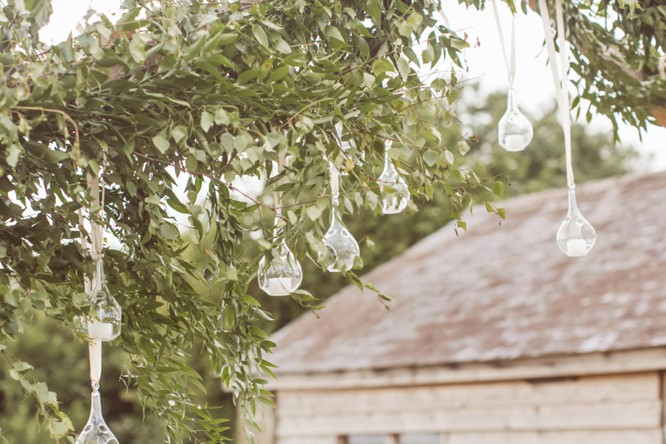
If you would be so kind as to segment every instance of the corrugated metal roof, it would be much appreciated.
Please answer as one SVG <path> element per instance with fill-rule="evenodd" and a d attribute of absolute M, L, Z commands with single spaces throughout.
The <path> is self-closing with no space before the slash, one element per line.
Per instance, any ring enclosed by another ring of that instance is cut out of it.
<path fill-rule="evenodd" d="M 590 255 L 582 258 L 568 258 L 559 252 L 554 238 L 558 227 L 566 212 L 566 190 L 552 190 L 506 201 L 502 206 L 507 209 L 508 220 L 499 227 L 497 217 L 478 207 L 468 219 L 469 232 L 456 238 L 452 225 L 446 226 L 364 277 L 395 298 L 388 313 L 371 292 L 362 293 L 354 286 L 347 287 L 331 298 L 317 320 L 313 314 L 306 314 L 273 335 L 278 346 L 272 360 L 280 366 L 279 374 L 404 367 L 506 360 L 666 346 L 666 173 L 643 176 L 626 176 L 580 186 L 577 191 L 579 208 L 597 230 L 598 241 Z"/>

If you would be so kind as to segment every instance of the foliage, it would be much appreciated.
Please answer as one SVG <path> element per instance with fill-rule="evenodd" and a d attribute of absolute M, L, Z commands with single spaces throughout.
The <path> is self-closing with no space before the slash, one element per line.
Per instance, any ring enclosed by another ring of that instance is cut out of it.
<path fill-rule="evenodd" d="M 656 118 L 666 106 L 666 81 L 659 74 L 659 63 L 666 53 L 666 7 L 661 0 L 633 0 L 629 1 L 605 0 L 571 0 L 563 2 L 565 20 L 568 31 L 567 37 L 571 45 L 572 68 L 576 75 L 575 81 L 579 93 L 573 104 L 575 108 L 580 98 L 588 99 L 590 106 L 586 109 L 578 108 L 578 114 L 586 117 L 589 122 L 595 112 L 610 118 L 616 129 L 620 119 L 635 127 L 645 129 L 648 123 L 657 123 Z M 523 12 L 529 7 L 537 11 L 537 0 L 524 0 L 520 2 Z M 485 6 L 486 0 L 460 0 L 460 2 L 480 8 Z M 516 1 L 507 0 L 508 4 L 516 11 Z M 554 2 L 548 2 L 552 9 L 550 18 L 554 19 Z"/>
<path fill-rule="evenodd" d="M 262 226 L 273 210 L 270 200 L 240 201 L 234 180 L 242 176 L 271 177 L 278 156 L 289 156 L 289 165 L 266 183 L 271 190 L 282 191 L 290 242 L 302 259 L 324 249 L 320 241 L 329 205 L 326 191 L 328 160 L 349 174 L 341 203 L 348 214 L 364 207 L 378 213 L 378 186 L 371 170 L 382 161 L 383 138 L 396 139 L 396 152 L 416 198 L 431 199 L 436 184 L 443 184 L 452 200 L 462 202 L 466 184 L 474 185 L 475 176 L 459 171 L 450 157 L 406 140 L 403 126 L 433 138 L 429 123 L 416 120 L 415 104 L 426 104 L 438 120 L 452 118 L 435 98 L 457 95 L 456 85 L 442 81 L 434 87 L 423 85 L 416 74 L 416 66 L 450 56 L 455 63 L 466 42 L 434 22 L 435 5 L 428 2 L 380 4 L 377 0 L 347 2 L 291 0 L 259 3 L 244 9 L 240 3 L 125 2 L 125 14 L 114 24 L 104 16 L 89 24 L 81 35 L 48 49 L 38 41 L 36 32 L 48 18 L 48 2 L 38 1 L 8 3 L 2 13 L 4 79 L 0 91 L 1 197 L 0 255 L 2 259 L 0 288 L 5 295 L 0 326 L 5 342 L 24 331 L 26 319 L 37 310 L 69 327 L 87 301 L 82 278 L 92 265 L 79 245 L 78 207 L 88 207 L 120 247 L 107 249 L 105 258 L 109 287 L 124 309 L 124 327 L 120 345 L 132 360 L 126 372 L 127 383 L 136 387 L 143 403 L 165 419 L 168 437 L 176 442 L 199 430 L 210 441 L 222 441 L 224 428 L 208 406 L 197 403 L 196 394 L 203 392 L 202 375 L 189 364 L 189 358 L 203 354 L 209 358 L 209 368 L 250 411 L 256 401 L 270 402 L 257 372 L 271 370 L 264 357 L 273 345 L 254 323 L 269 316 L 246 291 L 255 276 L 259 257 L 245 259 L 243 240 Z M 33 397 L 54 438 L 71 440 L 75 433 L 52 395 L 25 383 L 26 393 Z M 102 165 L 105 209 L 91 208 L 84 175 L 95 174 Z M 353 134 L 354 146 L 347 154 L 340 151 L 331 133 L 336 121 L 342 121 L 348 134 Z M 189 222 L 196 246 L 196 263 L 181 254 L 188 245 L 179 230 L 177 214 Z M 427 30 L 427 47 L 419 57 L 411 47 Z M 272 238 L 259 243 L 268 255 Z M 464 182 L 454 191 L 448 184 L 450 179 Z M 303 291 L 294 296 L 305 302 L 312 297 Z"/>
<path fill-rule="evenodd" d="M 104 225 L 112 245 L 106 249 L 105 262 L 109 287 L 123 307 L 123 334 L 117 345 L 131 358 L 123 377 L 145 406 L 164 419 L 168 440 L 223 441 L 225 426 L 214 408 L 198 398 L 205 391 L 204 374 L 217 373 L 240 405 L 251 412 L 256 402 L 271 402 L 258 373 L 270 373 L 271 365 L 265 358 L 273 345 L 258 324 L 271 316 L 248 291 L 261 256 L 270 254 L 274 205 L 269 192 L 281 192 L 289 243 L 303 261 L 318 257 L 330 207 L 327 184 L 328 161 L 346 173 L 341 206 L 346 214 L 379 214 L 379 189 L 376 179 L 382 160 L 385 138 L 395 141 L 392 154 L 417 200 L 446 199 L 458 219 L 474 200 L 469 191 L 490 186 L 461 165 L 457 141 L 448 146 L 434 122 L 455 123 L 451 108 L 459 92 L 455 72 L 467 42 L 435 21 L 437 2 L 385 0 L 284 0 L 256 3 L 188 0 L 124 1 L 124 14 L 115 22 L 92 15 L 83 33 L 51 48 L 39 42 L 37 32 L 49 18 L 48 0 L 10 0 L 1 3 L 0 156 L 0 348 L 9 374 L 33 401 L 51 437 L 72 442 L 76 431 L 48 386 L 35 378 L 49 379 L 12 355 L 6 346 L 27 330 L 32 319 L 44 316 L 71 330 L 74 316 L 85 308 L 84 275 L 91 273 L 91 260 L 79 245 L 79 235 L 89 236 L 76 215 L 81 206 Z M 92 205 L 85 178 L 101 168 L 105 199 L 103 208 Z M 427 85 L 418 77 L 419 66 L 445 63 L 447 74 Z M 265 180 L 267 195 L 252 196 L 239 187 L 239 179 L 249 176 Z M 346 138 L 354 139 L 350 150 L 341 152 L 332 127 L 342 121 Z M 300 290 L 293 299 L 306 305 L 318 304 L 311 294 Z M 284 170 L 276 171 L 275 164 L 281 156 L 288 158 Z M 257 232 L 260 251 L 249 256 Z M 206 367 L 191 364 L 201 356 L 207 360 Z M 363 286 L 352 272 L 345 277 Z"/>
<path fill-rule="evenodd" d="M 497 145 L 497 125 L 506 109 L 506 93 L 500 92 L 484 95 L 475 88 L 466 87 L 458 103 L 457 115 L 464 122 L 470 122 L 469 129 L 442 124 L 439 128 L 445 140 L 455 143 L 463 136 L 462 130 L 468 132 L 471 150 L 462 162 L 486 179 L 486 185 L 492 188 L 501 188 L 506 198 L 565 185 L 563 138 L 557 110 L 554 106 L 540 116 L 528 115 L 534 127 L 534 139 L 524 152 L 512 153 L 504 151 Z M 366 272 L 401 253 L 416 242 L 444 226 L 456 217 L 445 196 L 437 194 L 432 201 L 417 203 L 418 211 L 375 218 L 363 211 L 347 221 L 348 228 L 360 239 L 365 241 L 361 252 Z M 575 162 L 574 167 L 578 183 L 624 174 L 638 169 L 638 156 L 632 147 L 615 143 L 610 133 L 596 133 L 580 123 L 572 126 Z M 317 288 L 317 294 L 323 297 L 334 294 L 348 282 L 333 274 L 323 272 L 305 263 L 305 271 L 303 288 Z M 281 299 L 267 298 L 262 304 L 270 304 L 270 310 L 278 319 L 265 328 L 280 328 L 303 311 Z M 476 196 L 479 200 L 492 197 L 485 191 L 486 196 Z M 513 216 L 508 211 L 507 218 Z"/>

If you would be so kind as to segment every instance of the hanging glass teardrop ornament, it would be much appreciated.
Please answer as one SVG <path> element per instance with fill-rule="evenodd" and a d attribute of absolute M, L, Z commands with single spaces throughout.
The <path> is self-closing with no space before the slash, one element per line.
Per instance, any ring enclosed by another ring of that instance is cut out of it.
<path fill-rule="evenodd" d="M 384 156 L 384 168 L 378 180 L 382 197 L 382 210 L 383 214 L 395 214 L 400 213 L 405 210 L 410 199 L 410 195 L 407 184 L 400 175 L 391 161 L 388 151 L 391 147 L 391 141 L 387 141 Z"/>
<path fill-rule="evenodd" d="M 498 138 L 500 146 L 507 151 L 513 152 L 522 151 L 528 146 L 532 139 L 533 135 L 533 129 L 528 119 L 522 114 L 517 105 L 513 88 L 508 90 L 507 106 L 507 110 L 500 120 L 498 127 Z"/>
<path fill-rule="evenodd" d="M 101 399 L 99 391 L 99 385 L 94 382 L 91 398 L 91 412 L 87 423 L 82 432 L 76 440 L 76 444 L 119 444 L 117 439 L 106 424 L 102 414 Z"/>
<path fill-rule="evenodd" d="M 342 272 L 351 270 L 354 264 L 355 259 L 360 256 L 360 249 L 358 244 L 353 236 L 342 223 L 339 218 L 337 211 L 338 198 L 335 195 L 332 200 L 331 217 L 331 224 L 323 239 L 323 242 L 329 250 L 330 257 L 320 258 L 321 262 L 323 262 L 329 272 Z"/>
<path fill-rule="evenodd" d="M 556 237 L 559 249 L 570 257 L 581 257 L 587 255 L 595 245 L 596 241 L 596 233 L 592 225 L 583 217 L 578 208 L 575 196 L 575 187 L 571 186 L 568 190 L 568 211 L 567 215 L 559 227 Z"/>
<path fill-rule="evenodd" d="M 91 291 L 89 297 L 90 306 L 87 315 L 77 318 L 77 326 L 80 332 L 90 340 L 110 341 L 118 337 L 121 331 L 122 309 L 116 299 L 112 296 L 107 287 L 105 277 L 102 257 L 100 256 L 96 263 L 96 272 L 93 279 Z"/>
<path fill-rule="evenodd" d="M 259 264 L 258 283 L 261 289 L 270 296 L 285 296 L 290 294 L 297 290 L 302 282 L 303 274 L 301 266 L 288 246 L 284 237 L 284 232 L 276 228 L 275 233 L 275 237 L 281 239 L 277 247 L 273 250 L 271 259 L 269 260 L 265 257 L 262 258 Z M 280 219 L 276 217 L 275 222 L 277 227 Z"/>

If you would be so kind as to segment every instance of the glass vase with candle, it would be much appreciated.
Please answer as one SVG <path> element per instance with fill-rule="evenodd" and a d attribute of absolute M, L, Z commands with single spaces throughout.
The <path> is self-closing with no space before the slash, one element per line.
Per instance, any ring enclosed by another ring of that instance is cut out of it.
<path fill-rule="evenodd" d="M 122 309 L 116 299 L 111 295 L 106 284 L 105 276 L 102 258 L 100 257 L 96 263 L 96 271 L 92 283 L 92 289 L 89 295 L 89 305 L 87 314 L 77 318 L 77 327 L 80 332 L 90 340 L 110 341 L 118 337 L 121 331 Z"/>

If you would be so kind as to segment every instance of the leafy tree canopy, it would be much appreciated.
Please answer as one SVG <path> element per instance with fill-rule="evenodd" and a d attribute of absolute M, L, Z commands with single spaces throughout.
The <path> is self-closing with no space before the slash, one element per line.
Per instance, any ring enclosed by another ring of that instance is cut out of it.
<path fill-rule="evenodd" d="M 92 17 L 82 34 L 50 48 L 39 41 L 38 32 L 51 14 L 48 0 L 0 0 L 1 51 L 0 122 L 0 348 L 10 375 L 34 401 L 52 437 L 72 441 L 75 433 L 67 416 L 59 410 L 55 394 L 33 376 L 30 364 L 16 359 L 6 347 L 38 312 L 73 330 L 73 318 L 85 308 L 84 275 L 92 272 L 90 256 L 80 248 L 79 235 L 89 236 L 76 214 L 81 207 L 104 226 L 111 242 L 104 255 L 109 287 L 123 307 L 123 332 L 118 344 L 132 358 L 125 377 L 136 388 L 143 404 L 165 418 L 168 438 L 177 443 L 198 430 L 214 443 L 223 440 L 223 428 L 208 405 L 196 402 L 204 373 L 218 373 L 235 398 L 251 412 L 256 402 L 270 402 L 259 374 L 272 372 L 266 356 L 273 345 L 257 322 L 271 316 L 248 291 L 262 256 L 270 256 L 275 203 L 268 192 L 281 192 L 284 212 L 277 222 L 286 228 L 289 243 L 302 261 L 317 262 L 331 204 L 327 179 L 329 161 L 345 173 L 340 209 L 349 215 L 363 211 L 380 214 L 378 178 L 386 139 L 394 141 L 391 155 L 418 201 L 446 195 L 455 219 L 461 218 L 476 189 L 498 189 L 455 160 L 467 151 L 464 140 L 446 138 L 433 122 L 456 122 L 451 107 L 460 91 L 456 75 L 466 40 L 436 21 L 438 2 L 387 0 L 285 0 L 255 3 L 216 1 L 124 1 L 123 15 L 114 22 L 107 17 Z M 599 110 L 642 126 L 661 86 L 651 87 L 652 99 L 630 101 L 634 79 L 614 75 L 604 60 L 580 57 L 573 67 L 611 82 L 622 106 L 610 106 L 607 93 L 592 82 L 580 85 Z M 101 170 L 105 197 L 103 208 L 95 204 L 85 179 Z M 265 181 L 266 195 L 250 195 L 238 183 L 249 175 Z M 445 65 L 441 77 L 427 84 L 418 76 L 421 65 Z M 352 141 L 350 150 L 342 151 L 333 127 L 341 121 L 344 139 Z M 317 305 L 314 296 L 299 290 L 292 298 L 303 305 Z M 210 368 L 193 369 L 191 357 L 206 355 Z M 662 40 L 656 37 L 643 44 L 663 55 Z M 248 242 L 258 237 L 259 252 L 248 259 Z M 618 12 L 607 19 L 621 25 L 632 19 Z M 363 286 L 353 272 L 345 277 Z M 576 36 L 589 29 L 571 27 Z M 644 68 L 649 74 L 653 66 L 648 58 Z"/>

